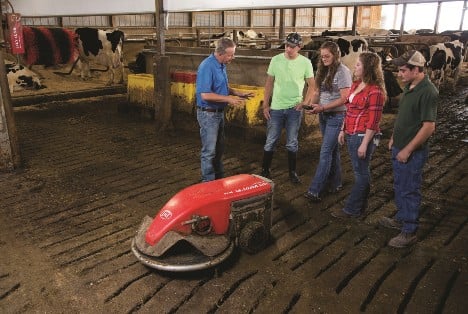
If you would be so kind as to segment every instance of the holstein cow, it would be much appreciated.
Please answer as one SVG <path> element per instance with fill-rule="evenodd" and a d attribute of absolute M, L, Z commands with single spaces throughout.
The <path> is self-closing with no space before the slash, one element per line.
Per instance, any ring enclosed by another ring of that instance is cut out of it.
<path fill-rule="evenodd" d="M 364 51 L 368 51 L 368 45 L 367 40 L 359 36 L 343 36 L 336 39 L 336 43 L 337 43 L 340 49 L 341 53 L 341 60 L 352 72 L 354 69 L 354 67 L 358 59 L 359 54 Z"/>
<path fill-rule="evenodd" d="M 431 80 L 439 87 L 443 81 L 449 78 L 453 79 L 455 86 L 457 80 L 463 54 L 463 44 L 458 40 L 455 41 L 435 44 L 430 46 L 429 49 L 423 49 L 421 50 L 427 61 L 428 74 L 429 74 Z"/>
<path fill-rule="evenodd" d="M 312 41 L 304 45 L 303 49 L 309 51 L 309 58 L 311 61 L 315 72 L 317 66 L 319 55 L 318 51 L 322 43 L 326 41 L 332 41 L 336 42 L 339 47 L 341 54 L 341 61 L 353 72 L 358 57 L 361 52 L 368 50 L 368 44 L 365 38 L 358 36 L 329 36 L 325 37 L 319 36 L 311 36 Z M 280 46 L 280 48 L 284 48 L 284 46 Z M 326 31 L 326 32 L 331 33 L 330 31 Z"/>
<path fill-rule="evenodd" d="M 78 36 L 79 59 L 77 64 L 81 72 L 82 80 L 91 77 L 89 62 L 95 62 L 107 67 L 110 72 L 110 77 L 106 85 L 110 85 L 114 82 L 115 74 L 115 69 L 120 69 L 121 75 L 118 84 L 123 82 L 124 65 L 123 62 L 123 49 L 124 33 L 119 30 L 106 31 L 93 28 L 77 28 L 75 32 Z"/>
<path fill-rule="evenodd" d="M 10 93 L 12 94 L 16 91 L 26 89 L 41 89 L 47 87 L 42 84 L 38 75 L 26 67 L 22 65 L 6 61 L 5 65 L 8 81 Z"/>
<path fill-rule="evenodd" d="M 234 40 L 239 47 L 248 47 L 252 48 L 257 47 L 256 39 L 263 39 L 265 38 L 264 34 L 260 32 L 258 33 L 250 29 L 245 32 L 241 30 L 236 30 L 235 33 L 232 31 L 226 31 L 222 33 L 210 35 L 210 39 L 218 39 L 224 37 L 230 38 L 230 39 Z M 214 42 L 210 42 L 210 46 L 214 47 Z"/>

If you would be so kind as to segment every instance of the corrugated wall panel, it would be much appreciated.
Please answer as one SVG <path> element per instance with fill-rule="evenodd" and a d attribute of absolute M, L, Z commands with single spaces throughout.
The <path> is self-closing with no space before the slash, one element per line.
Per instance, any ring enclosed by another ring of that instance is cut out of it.
<path fill-rule="evenodd" d="M 209 26 L 214 27 L 221 27 L 222 25 L 222 13 L 220 12 L 196 12 L 198 13 L 194 13 L 194 25 L 200 27 L 205 26 L 205 27 Z"/>
<path fill-rule="evenodd" d="M 190 13 L 185 12 L 183 13 L 169 13 L 168 24 L 169 28 L 171 26 L 183 26 L 187 27 L 191 26 L 190 23 Z"/>
<path fill-rule="evenodd" d="M 225 27 L 248 27 L 248 13 L 245 9 L 241 11 L 226 11 L 225 14 Z"/>
<path fill-rule="evenodd" d="M 326 28 L 328 27 L 329 19 L 329 8 L 317 8 L 316 11 L 315 23 L 315 27 L 321 27 Z"/>
<path fill-rule="evenodd" d="M 338 29 L 347 27 L 346 26 L 346 16 L 347 8 L 345 7 L 333 7 L 332 10 L 332 17 L 331 22 L 332 20 L 331 27 L 334 28 L 338 28 Z"/>
<path fill-rule="evenodd" d="M 66 16 L 62 18 L 62 22 L 64 27 L 79 27 L 85 26 L 95 27 L 93 26 L 100 27 L 111 27 L 111 23 L 110 18 L 109 16 Z"/>
<path fill-rule="evenodd" d="M 274 10 L 253 10 L 252 15 L 252 25 L 262 27 L 272 27 L 274 22 Z"/>
<path fill-rule="evenodd" d="M 296 12 L 296 26 L 301 27 L 311 27 L 313 24 L 313 8 L 305 8 L 301 9 L 297 9 Z"/>
<path fill-rule="evenodd" d="M 154 15 L 152 14 L 140 14 L 138 15 L 122 15 L 114 16 L 113 19 L 113 25 L 116 26 L 138 26 L 149 27 L 154 26 Z"/>

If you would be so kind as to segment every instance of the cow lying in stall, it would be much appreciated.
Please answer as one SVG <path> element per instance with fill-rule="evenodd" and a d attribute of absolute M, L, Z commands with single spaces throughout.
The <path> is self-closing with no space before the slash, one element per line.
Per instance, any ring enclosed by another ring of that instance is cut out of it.
<path fill-rule="evenodd" d="M 23 65 L 7 61 L 5 61 L 5 65 L 7 76 L 10 93 L 11 95 L 16 91 L 27 89 L 41 89 L 47 87 L 42 84 L 40 79 L 38 75 Z"/>
<path fill-rule="evenodd" d="M 120 69 L 121 74 L 118 83 L 122 83 L 123 81 L 124 66 L 123 61 L 123 50 L 124 32 L 117 30 L 107 31 L 91 28 L 79 28 L 74 31 L 78 36 L 79 59 L 77 65 L 81 73 L 82 80 L 91 77 L 89 62 L 95 62 L 107 67 L 110 72 L 110 77 L 107 83 L 108 86 L 114 83 L 115 75 L 115 69 Z"/>
<path fill-rule="evenodd" d="M 218 34 L 212 34 L 209 39 L 215 40 L 224 37 L 230 38 L 236 42 L 237 46 L 241 47 L 258 48 L 257 43 L 254 41 L 257 39 L 263 39 L 265 38 L 264 34 L 260 32 L 258 33 L 250 29 L 246 31 L 236 30 L 235 33 L 232 31 L 226 31 L 222 33 Z M 214 42 L 211 42 L 209 46 L 214 47 Z"/>

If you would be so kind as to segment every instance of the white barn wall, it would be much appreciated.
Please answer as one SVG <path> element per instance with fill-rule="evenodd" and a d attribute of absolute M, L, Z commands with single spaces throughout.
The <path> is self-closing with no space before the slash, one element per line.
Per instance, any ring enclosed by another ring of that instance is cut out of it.
<path fill-rule="evenodd" d="M 16 12 L 26 16 L 47 16 L 117 14 L 146 13 L 155 12 L 155 0 L 84 0 L 76 1 L 54 0 L 9 0 Z M 282 0 L 226 0 L 222 1 L 202 0 L 163 0 L 164 10 L 171 12 L 194 11 L 225 10 L 253 9 L 272 8 L 336 6 L 373 5 L 430 2 L 444 2 L 456 0 L 375 0 L 374 1 L 364 0 L 345 1 L 343 0 L 297 0 L 289 2 Z"/>

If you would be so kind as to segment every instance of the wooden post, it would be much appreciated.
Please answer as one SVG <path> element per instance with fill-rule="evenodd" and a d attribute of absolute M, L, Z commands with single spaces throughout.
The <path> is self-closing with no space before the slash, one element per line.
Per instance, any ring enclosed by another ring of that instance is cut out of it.
<path fill-rule="evenodd" d="M 358 13 L 359 8 L 358 6 L 354 6 L 353 14 L 352 29 L 352 33 L 354 37 L 356 34 L 356 28 Z"/>
<path fill-rule="evenodd" d="M 286 36 L 285 31 L 285 10 L 283 9 L 278 9 L 280 10 L 279 19 L 279 33 L 278 35 L 281 43 L 281 40 L 284 40 L 285 36 Z"/>
<path fill-rule="evenodd" d="M 163 4 L 163 0 L 156 0 L 155 6 L 156 10 L 155 15 L 156 33 L 159 35 L 156 47 L 156 53 L 154 57 L 154 65 L 153 70 L 154 82 L 155 108 L 154 108 L 157 127 L 158 131 L 164 131 L 169 128 L 172 128 L 171 117 L 172 110 L 171 105 L 170 80 L 169 61 L 169 57 L 165 55 L 165 24 Z"/>
<path fill-rule="evenodd" d="M 0 95 L 1 93 L 0 102 L 0 171 L 10 171 L 21 166 L 21 161 L 18 140 L 15 123 L 12 106 L 11 97 L 7 80 L 7 76 L 4 64 L 3 52 L 0 49 Z"/>

